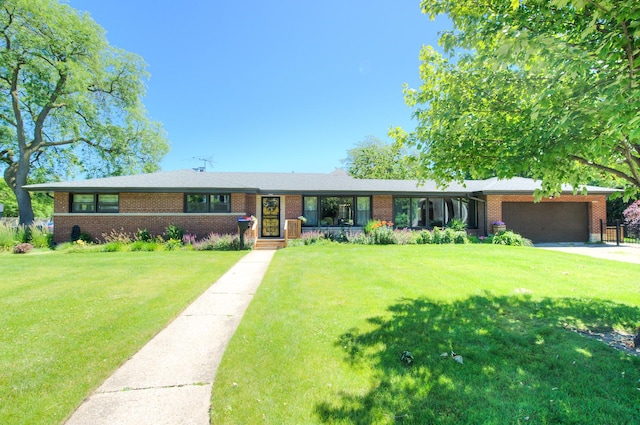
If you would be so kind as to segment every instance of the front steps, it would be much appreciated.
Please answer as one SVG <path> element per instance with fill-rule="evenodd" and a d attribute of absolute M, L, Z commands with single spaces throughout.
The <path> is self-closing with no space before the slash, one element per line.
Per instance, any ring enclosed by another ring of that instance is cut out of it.
<path fill-rule="evenodd" d="M 254 250 L 275 250 L 287 247 L 286 246 L 286 241 L 283 239 L 264 239 L 260 238 L 262 239 L 257 239 L 254 245 Z"/>

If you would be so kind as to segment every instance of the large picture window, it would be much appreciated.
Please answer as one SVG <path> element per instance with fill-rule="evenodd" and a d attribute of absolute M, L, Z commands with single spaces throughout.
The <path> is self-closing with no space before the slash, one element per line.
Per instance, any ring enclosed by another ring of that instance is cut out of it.
<path fill-rule="evenodd" d="M 230 212 L 231 206 L 229 194 L 187 194 L 185 201 L 185 211 L 188 213 L 223 213 Z"/>
<path fill-rule="evenodd" d="M 457 219 L 467 224 L 468 228 L 473 228 L 477 227 L 477 208 L 476 201 L 467 198 L 453 197 L 396 197 L 394 200 L 394 222 L 396 227 L 417 228 L 422 228 L 445 227 L 452 219 Z"/>
<path fill-rule="evenodd" d="M 71 213 L 119 213 L 119 194 L 71 194 Z"/>
<path fill-rule="evenodd" d="M 364 226 L 371 218 L 371 197 L 339 196 L 305 196 L 303 199 L 303 214 L 306 219 L 305 226 Z"/>

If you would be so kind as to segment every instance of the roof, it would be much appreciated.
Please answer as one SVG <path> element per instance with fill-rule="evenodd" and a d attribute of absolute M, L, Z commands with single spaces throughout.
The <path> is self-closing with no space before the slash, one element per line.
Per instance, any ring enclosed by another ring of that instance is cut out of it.
<path fill-rule="evenodd" d="M 278 194 L 296 193 L 301 194 L 345 193 L 380 194 L 459 194 L 532 193 L 541 187 L 540 182 L 526 178 L 515 178 L 504 180 L 493 178 L 485 180 L 467 180 L 462 183 L 453 182 L 444 188 L 438 187 L 434 181 L 357 179 L 350 176 L 342 170 L 337 170 L 331 173 L 262 173 L 236 172 L 198 172 L 191 169 L 179 170 L 136 175 L 28 185 L 23 187 L 29 191 L 52 192 L 103 192 L 107 193 L 122 192 L 179 192 L 190 193 L 218 191 L 228 192 Z M 618 190 L 593 186 L 585 186 L 588 192 L 594 194 L 611 194 Z M 573 193 L 573 188 L 566 186 L 564 192 Z"/>

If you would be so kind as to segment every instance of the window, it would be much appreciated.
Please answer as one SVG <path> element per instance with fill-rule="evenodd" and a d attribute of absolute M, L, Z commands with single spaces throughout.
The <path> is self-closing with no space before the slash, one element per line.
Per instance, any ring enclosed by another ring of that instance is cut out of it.
<path fill-rule="evenodd" d="M 71 194 L 71 213 L 119 213 L 119 194 Z"/>
<path fill-rule="evenodd" d="M 119 210 L 119 196 L 116 194 L 98 194 L 97 197 L 98 200 L 97 205 L 97 212 L 102 213 L 117 213 Z"/>
<path fill-rule="evenodd" d="M 210 204 L 210 212 L 230 212 L 230 195 L 226 194 L 213 194 L 209 196 Z"/>
<path fill-rule="evenodd" d="M 340 226 L 349 225 L 364 226 L 371 218 L 371 197 L 335 196 L 326 196 L 322 197 L 310 196 L 303 197 L 303 216 L 307 219 L 305 225 L 308 226 Z"/>
<path fill-rule="evenodd" d="M 356 203 L 357 207 L 356 212 L 357 212 L 356 217 L 356 226 L 365 226 L 371 218 L 371 197 L 357 197 L 357 201 Z"/>
<path fill-rule="evenodd" d="M 473 228 L 477 227 L 477 212 L 476 201 L 467 198 L 449 197 L 398 197 L 394 199 L 394 222 L 397 227 L 409 227 L 413 228 L 430 227 L 442 227 L 454 219 L 462 220 L 468 227 Z"/>
<path fill-rule="evenodd" d="M 185 200 L 185 211 L 188 213 L 223 213 L 230 212 L 230 194 L 187 194 Z"/>
<path fill-rule="evenodd" d="M 306 219 L 305 225 L 312 226 L 318 226 L 318 197 L 304 197 L 303 204 L 303 215 Z"/>

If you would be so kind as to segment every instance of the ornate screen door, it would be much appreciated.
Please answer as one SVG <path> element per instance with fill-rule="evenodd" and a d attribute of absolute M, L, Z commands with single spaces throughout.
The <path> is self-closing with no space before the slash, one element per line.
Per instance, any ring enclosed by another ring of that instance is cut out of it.
<path fill-rule="evenodd" d="M 262 197 L 262 228 L 261 235 L 264 237 L 280 237 L 280 197 Z"/>

